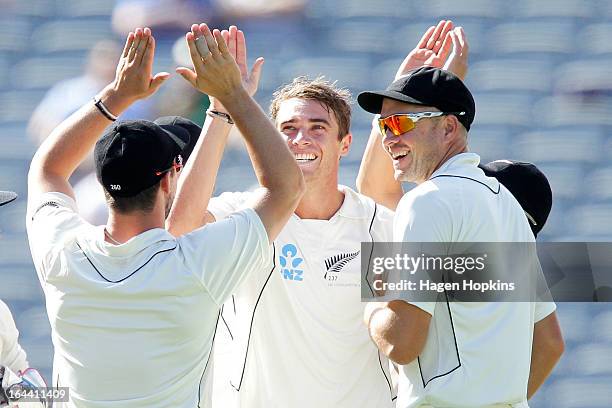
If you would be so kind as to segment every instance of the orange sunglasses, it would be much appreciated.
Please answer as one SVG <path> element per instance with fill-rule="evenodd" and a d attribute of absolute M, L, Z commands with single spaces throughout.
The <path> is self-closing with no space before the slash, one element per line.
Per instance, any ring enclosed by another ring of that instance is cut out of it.
<path fill-rule="evenodd" d="M 181 155 L 179 154 L 174 160 L 172 166 L 166 170 L 154 172 L 156 176 L 160 176 L 165 173 L 168 172 L 173 169 L 178 173 L 182 169 L 183 165 L 183 160 Z"/>
<path fill-rule="evenodd" d="M 396 136 L 399 136 L 414 129 L 417 123 L 420 119 L 427 118 L 438 117 L 450 114 L 460 116 L 465 114 L 465 112 L 420 112 L 416 113 L 408 113 L 396 114 L 381 118 L 378 119 L 379 128 L 382 135 L 386 135 L 387 128 Z"/>

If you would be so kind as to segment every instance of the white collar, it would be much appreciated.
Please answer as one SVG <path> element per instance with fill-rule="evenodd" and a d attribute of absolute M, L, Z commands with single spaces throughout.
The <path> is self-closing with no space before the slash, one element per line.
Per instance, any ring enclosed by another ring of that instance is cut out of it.
<path fill-rule="evenodd" d="M 452 157 L 445 162 L 431 175 L 430 179 L 443 174 L 447 174 L 456 175 L 457 173 L 461 174 L 465 170 L 466 166 L 471 168 L 479 166 L 480 160 L 480 156 L 475 153 L 468 152 L 464 153 L 460 153 Z"/>

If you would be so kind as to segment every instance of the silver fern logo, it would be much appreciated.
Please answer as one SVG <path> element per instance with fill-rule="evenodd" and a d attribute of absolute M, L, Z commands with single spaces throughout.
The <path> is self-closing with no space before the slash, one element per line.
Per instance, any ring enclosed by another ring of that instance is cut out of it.
<path fill-rule="evenodd" d="M 331 257 L 325 260 L 325 265 L 327 270 L 325 274 L 324 279 L 331 281 L 334 281 L 338 279 L 338 276 L 343 267 L 349 262 L 354 259 L 359 255 L 360 251 L 358 251 L 353 253 L 339 254 Z"/>

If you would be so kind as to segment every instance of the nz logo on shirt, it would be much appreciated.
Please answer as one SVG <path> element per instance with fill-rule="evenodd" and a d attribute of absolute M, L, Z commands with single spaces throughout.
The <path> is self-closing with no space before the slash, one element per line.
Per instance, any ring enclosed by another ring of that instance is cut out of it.
<path fill-rule="evenodd" d="M 350 253 L 340 254 L 333 256 L 325 260 L 325 265 L 327 270 L 323 278 L 330 281 L 336 281 L 342 268 L 349 262 L 354 259 L 359 255 L 360 251 Z"/>
<path fill-rule="evenodd" d="M 297 247 L 293 244 L 287 244 L 282 247 L 281 252 L 279 256 L 279 261 L 281 268 L 281 273 L 284 279 L 288 280 L 299 281 L 303 281 L 303 271 L 300 266 L 303 262 L 303 258 L 298 256 L 298 251 Z"/>

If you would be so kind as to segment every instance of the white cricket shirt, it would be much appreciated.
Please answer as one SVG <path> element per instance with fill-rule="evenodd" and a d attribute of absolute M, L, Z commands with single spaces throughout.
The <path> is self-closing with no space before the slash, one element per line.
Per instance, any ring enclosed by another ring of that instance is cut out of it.
<path fill-rule="evenodd" d="M 229 218 L 176 238 L 163 229 L 149 230 L 120 245 L 114 246 L 105 242 L 103 228 L 89 225 L 77 213 L 76 202 L 62 193 L 47 193 L 29 202 L 27 225 L 32 255 L 45 295 L 55 352 L 53 386 L 69 387 L 71 407 L 197 407 L 207 395 L 204 391 L 210 382 L 205 374 L 221 305 L 243 278 L 252 270 L 260 271 L 270 260 L 271 252 L 265 228 L 253 209 L 245 209 Z"/>
<path fill-rule="evenodd" d="M 427 342 L 418 359 L 400 369 L 397 407 L 527 407 L 526 399 L 534 324 L 555 310 L 555 303 L 503 302 L 410 302 L 432 315 Z M 534 238 L 523 210 L 511 193 L 494 178 L 486 177 L 478 166 L 481 157 L 473 153 L 461 153 L 449 159 L 428 180 L 404 195 L 397 208 L 394 223 L 394 241 L 410 242 L 534 242 Z"/>
<path fill-rule="evenodd" d="M 215 382 L 223 377 L 223 383 L 215 387 L 213 397 L 214 407 L 227 408 L 233 402 L 244 408 L 293 408 L 392 407 L 395 395 L 389 373 L 388 361 L 374 345 L 363 322 L 364 303 L 360 302 L 360 272 L 361 242 L 388 241 L 392 238 L 392 212 L 348 188 L 340 186 L 345 195 L 343 205 L 330 220 L 299 219 L 294 213 L 274 243 L 274 260 L 264 267 L 265 274 L 255 273 L 245 280 L 223 308 L 218 333 L 230 331 L 226 336 L 218 335 L 215 346 Z M 243 207 L 251 193 L 226 193 L 210 201 L 209 210 L 219 220 Z M 223 347 L 232 350 L 222 354 Z"/>
<path fill-rule="evenodd" d="M 0 300 L 0 366 L 8 367 L 12 372 L 17 373 L 20 371 L 24 371 L 28 366 L 26 354 L 19 344 L 18 339 L 19 333 L 12 315 L 9 308 L 4 302 Z"/>

